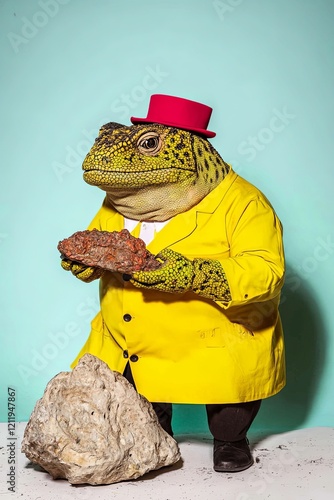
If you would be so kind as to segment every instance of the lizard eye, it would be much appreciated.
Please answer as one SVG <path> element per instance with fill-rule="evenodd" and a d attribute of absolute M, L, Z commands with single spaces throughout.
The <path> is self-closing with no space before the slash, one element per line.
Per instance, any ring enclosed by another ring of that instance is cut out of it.
<path fill-rule="evenodd" d="M 138 141 L 137 145 L 140 152 L 147 155 L 154 155 L 159 151 L 160 151 L 162 145 L 162 141 L 159 135 L 155 133 L 151 132 L 149 132 L 142 135 Z"/>

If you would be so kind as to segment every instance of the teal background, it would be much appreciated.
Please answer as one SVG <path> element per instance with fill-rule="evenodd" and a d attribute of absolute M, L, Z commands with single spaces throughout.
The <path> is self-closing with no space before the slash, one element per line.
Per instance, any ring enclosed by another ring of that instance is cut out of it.
<path fill-rule="evenodd" d="M 334 35 L 333 28 L 334 2 L 327 0 L 228 0 L 224 1 L 188 0 L 99 0 L 2 0 L 0 8 L 1 40 L 1 217 L 0 221 L 1 307 L 0 420 L 6 421 L 7 385 L 17 390 L 17 420 L 26 420 L 49 380 L 60 371 L 66 371 L 88 335 L 90 320 L 98 308 L 98 283 L 84 284 L 61 270 L 56 245 L 60 239 L 86 227 L 102 203 L 104 192 L 83 183 L 81 163 L 102 124 L 112 120 L 128 124 L 130 115 L 145 116 L 151 93 L 167 93 L 200 101 L 214 107 L 210 128 L 218 132 L 212 143 L 237 172 L 258 186 L 270 199 L 283 223 L 287 264 L 287 277 L 281 307 L 287 345 L 288 385 L 280 394 L 265 401 L 253 428 L 273 430 L 334 425 L 334 361 L 333 342 L 334 320 L 333 135 Z M 204 406 L 176 405 L 174 427 L 176 432 L 207 432 Z"/>

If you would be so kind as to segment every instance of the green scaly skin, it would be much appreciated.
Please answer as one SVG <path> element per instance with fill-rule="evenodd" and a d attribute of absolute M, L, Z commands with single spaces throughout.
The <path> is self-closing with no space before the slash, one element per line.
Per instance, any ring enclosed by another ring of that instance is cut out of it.
<path fill-rule="evenodd" d="M 180 254 L 170 249 L 166 248 L 159 253 L 157 258 L 161 260 L 164 264 L 162 268 L 155 271 L 146 272 L 142 271 L 134 273 L 131 281 L 135 286 L 148 289 L 151 288 L 162 291 L 172 293 L 183 293 L 187 291 L 191 291 L 205 298 L 227 302 L 231 301 L 230 289 L 220 262 L 214 260 L 196 259 L 192 261 Z"/>
<path fill-rule="evenodd" d="M 196 134 L 184 130 L 157 124 L 139 124 L 127 126 L 111 122 L 102 127 L 94 144 L 83 162 L 84 180 L 89 184 L 97 186 L 106 192 L 106 202 L 124 216 L 139 221 L 164 221 L 195 206 L 223 180 L 230 168 L 207 140 Z M 182 293 L 190 290 L 204 297 L 227 302 L 231 300 L 230 289 L 223 269 L 219 261 L 198 259 L 192 261 L 170 249 L 165 249 L 157 256 L 163 263 L 162 267 L 155 271 L 133 273 L 131 283 L 140 288 L 153 289 L 171 293 Z M 87 282 L 100 277 L 103 271 L 88 267 L 64 260 L 61 266 L 66 270 L 71 270 L 75 276 Z"/>

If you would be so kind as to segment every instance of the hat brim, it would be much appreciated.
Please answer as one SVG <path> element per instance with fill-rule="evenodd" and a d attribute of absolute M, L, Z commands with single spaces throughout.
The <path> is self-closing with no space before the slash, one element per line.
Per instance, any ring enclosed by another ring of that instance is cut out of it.
<path fill-rule="evenodd" d="M 131 117 L 130 120 L 133 124 L 148 123 L 156 123 L 177 128 L 182 129 L 196 133 L 208 138 L 212 138 L 216 136 L 215 132 L 204 129 L 198 129 L 193 127 L 181 126 L 178 124 L 161 120 L 161 121 L 158 122 L 152 121 L 152 119 L 143 118 Z"/>

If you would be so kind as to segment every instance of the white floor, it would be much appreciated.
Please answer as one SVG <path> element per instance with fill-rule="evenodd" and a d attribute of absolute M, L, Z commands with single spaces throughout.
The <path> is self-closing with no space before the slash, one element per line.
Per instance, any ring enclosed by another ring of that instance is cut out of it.
<path fill-rule="evenodd" d="M 138 480 L 103 486 L 72 486 L 65 480 L 54 480 L 37 466 L 30 463 L 20 451 L 20 446 L 25 424 L 16 424 L 16 436 L 17 436 L 15 493 L 8 491 L 7 476 L 10 471 L 9 456 L 7 446 L 12 439 L 8 437 L 7 424 L 0 424 L 0 500 L 91 500 L 248 500 L 259 499 L 282 500 L 334 500 L 334 428 L 320 428 L 306 429 L 268 436 L 250 435 L 250 439 L 256 464 L 246 471 L 232 474 L 215 473 L 212 468 L 212 446 L 210 436 L 176 436 L 182 455 L 182 461 L 174 466 L 151 472 Z"/>

